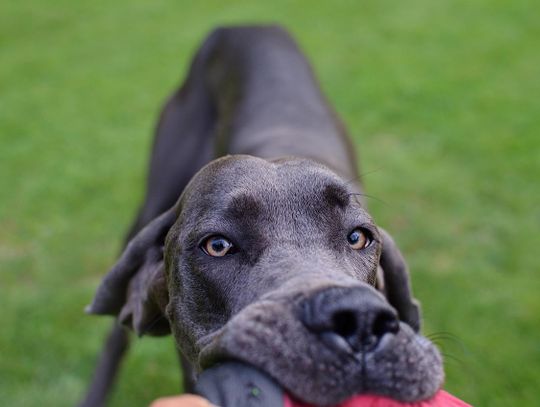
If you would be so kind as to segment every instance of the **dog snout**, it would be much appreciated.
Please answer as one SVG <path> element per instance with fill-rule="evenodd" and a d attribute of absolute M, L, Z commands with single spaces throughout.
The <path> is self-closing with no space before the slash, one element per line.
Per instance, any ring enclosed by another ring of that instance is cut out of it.
<path fill-rule="evenodd" d="M 373 288 L 360 286 L 351 288 L 334 288 L 326 289 L 304 300 L 302 305 L 301 318 L 304 325 L 313 333 L 318 335 L 328 344 L 341 350 L 357 352 L 361 351 L 366 352 L 373 350 L 385 334 L 390 333 L 396 334 L 399 330 L 399 321 L 395 311 Z"/>

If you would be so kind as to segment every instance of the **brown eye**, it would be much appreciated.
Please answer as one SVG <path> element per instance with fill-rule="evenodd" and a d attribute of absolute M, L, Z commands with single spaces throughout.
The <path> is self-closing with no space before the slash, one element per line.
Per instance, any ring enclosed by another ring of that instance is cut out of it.
<path fill-rule="evenodd" d="M 205 253 L 213 257 L 222 257 L 229 253 L 233 247 L 232 243 L 228 240 L 222 236 L 216 235 L 217 236 L 212 236 L 208 238 L 202 243 L 201 247 Z"/>
<path fill-rule="evenodd" d="M 370 237 L 368 232 L 360 228 L 356 228 L 349 234 L 347 239 L 351 247 L 356 250 L 361 250 L 367 248 L 371 244 L 372 240 Z"/>

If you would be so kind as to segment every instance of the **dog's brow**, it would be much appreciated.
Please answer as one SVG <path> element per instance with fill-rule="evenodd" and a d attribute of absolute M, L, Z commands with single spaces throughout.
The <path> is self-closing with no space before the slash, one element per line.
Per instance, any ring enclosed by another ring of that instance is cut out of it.
<path fill-rule="evenodd" d="M 245 193 L 241 193 L 232 197 L 228 203 L 226 208 L 226 212 L 236 218 L 251 217 L 255 217 L 260 213 L 261 209 L 261 204 L 256 198 L 249 194 Z"/>
<path fill-rule="evenodd" d="M 350 195 L 346 188 L 338 184 L 330 184 L 325 187 L 323 194 L 325 198 L 330 204 L 339 206 L 343 208 L 349 204 L 350 199 Z"/>

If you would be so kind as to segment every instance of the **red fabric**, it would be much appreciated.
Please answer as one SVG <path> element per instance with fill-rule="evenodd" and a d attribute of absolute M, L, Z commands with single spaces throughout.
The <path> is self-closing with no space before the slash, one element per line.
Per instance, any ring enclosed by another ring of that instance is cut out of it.
<path fill-rule="evenodd" d="M 403 403 L 385 397 L 372 395 L 363 395 L 355 396 L 348 400 L 334 407 L 471 407 L 470 405 L 460 400 L 448 393 L 440 389 L 433 398 L 429 400 L 413 403 Z M 284 407 L 311 407 L 310 405 L 291 399 L 286 394 L 285 396 Z"/>

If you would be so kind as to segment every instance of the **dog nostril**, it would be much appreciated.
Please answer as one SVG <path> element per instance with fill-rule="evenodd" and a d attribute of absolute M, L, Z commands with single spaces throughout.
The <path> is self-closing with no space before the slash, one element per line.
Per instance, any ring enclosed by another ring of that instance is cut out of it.
<path fill-rule="evenodd" d="M 388 303 L 382 302 L 380 298 L 372 293 L 371 288 L 356 287 L 349 289 L 329 289 L 316 294 L 302 302 L 299 316 L 304 326 L 312 333 L 318 335 L 323 342 L 330 347 L 344 353 L 372 352 L 386 334 L 396 334 L 400 329 L 399 321 L 395 312 Z"/>
<path fill-rule="evenodd" d="M 356 314 L 354 311 L 344 310 L 335 313 L 332 317 L 332 330 L 337 334 L 342 337 L 347 338 L 357 333 L 358 329 Z"/>
<path fill-rule="evenodd" d="M 399 323 L 395 315 L 389 312 L 382 312 L 377 315 L 374 321 L 372 331 L 375 336 L 379 338 L 383 336 L 384 334 L 389 333 L 397 333 L 399 330 Z"/>

